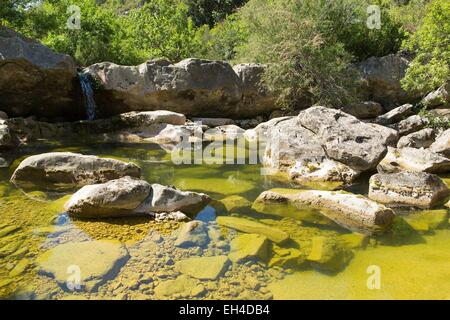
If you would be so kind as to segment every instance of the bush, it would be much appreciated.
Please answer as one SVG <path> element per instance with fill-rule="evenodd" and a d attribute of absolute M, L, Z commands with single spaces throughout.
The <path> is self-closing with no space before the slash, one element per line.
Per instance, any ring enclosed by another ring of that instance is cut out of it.
<path fill-rule="evenodd" d="M 402 82 L 403 89 L 410 91 L 417 91 L 424 94 L 438 87 L 450 79 L 450 2 L 447 0 L 434 0 L 427 6 L 427 12 L 418 30 L 407 39 L 404 43 L 404 48 L 411 51 L 415 54 L 415 58 L 410 65 Z"/>

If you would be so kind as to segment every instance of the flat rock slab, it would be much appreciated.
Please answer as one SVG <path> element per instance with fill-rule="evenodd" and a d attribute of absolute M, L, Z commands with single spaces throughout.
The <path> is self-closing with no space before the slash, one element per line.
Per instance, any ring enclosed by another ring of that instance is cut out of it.
<path fill-rule="evenodd" d="M 383 174 L 376 174 L 371 177 L 369 181 L 369 198 L 375 201 L 391 206 L 408 206 L 422 208 L 430 208 L 442 204 L 447 196 L 450 195 L 450 191 L 445 184 L 437 175 L 420 172 L 399 172 L 401 173 Z"/>
<path fill-rule="evenodd" d="M 353 255 L 351 251 L 344 247 L 339 245 L 335 240 L 321 236 L 317 236 L 312 238 L 312 246 L 309 256 L 308 254 L 307 260 L 313 263 L 317 268 L 325 270 L 335 272 L 340 270 L 347 265 L 348 262 L 352 259 Z"/>
<path fill-rule="evenodd" d="M 233 239 L 230 244 L 230 253 L 228 257 L 231 261 L 239 263 L 244 261 L 251 260 L 260 260 L 266 263 L 270 258 L 271 254 L 272 244 L 267 238 L 268 237 L 258 234 L 242 234 Z"/>
<path fill-rule="evenodd" d="M 129 177 L 125 177 L 120 179 L 112 180 L 102 184 L 97 184 L 85 186 L 76 192 L 65 205 L 66 211 L 73 216 L 85 218 L 98 218 L 123 216 L 140 214 L 134 210 L 149 196 L 152 189 L 150 184 L 143 180 L 136 179 Z"/>
<path fill-rule="evenodd" d="M 419 149 L 407 147 L 400 149 L 389 147 L 388 152 L 378 165 L 377 168 L 378 172 L 383 173 L 394 173 L 402 171 L 417 172 L 440 173 L 445 173 L 450 172 L 450 160 L 441 154 L 435 153 L 427 149 Z"/>
<path fill-rule="evenodd" d="M 229 260 L 227 256 L 214 256 L 210 257 L 199 257 L 191 258 L 179 261 L 175 263 L 175 270 L 183 274 L 188 275 L 194 278 L 202 280 L 214 280 L 220 277 L 227 269 L 229 265 Z"/>
<path fill-rule="evenodd" d="M 270 240 L 276 243 L 281 243 L 288 240 L 289 238 L 288 234 L 283 231 L 266 225 L 261 223 L 242 218 L 233 217 L 225 216 L 219 216 L 216 220 L 219 225 L 223 226 L 243 232 L 264 235 Z"/>
<path fill-rule="evenodd" d="M 340 191 L 302 190 L 295 192 L 285 192 L 274 189 L 262 193 L 257 199 L 265 199 L 269 198 L 275 200 L 277 197 L 282 201 L 288 200 L 299 209 L 309 210 L 313 209 L 342 226 L 350 230 L 365 233 L 369 233 L 382 231 L 391 226 L 394 216 L 394 214 L 392 210 L 363 196 Z"/>
<path fill-rule="evenodd" d="M 79 270 L 80 289 L 88 291 L 96 291 L 99 286 L 108 280 L 113 279 L 120 269 L 127 261 L 129 257 L 128 252 L 125 246 L 119 242 L 115 241 L 103 241 L 90 241 L 75 243 L 68 243 L 59 245 L 47 251 L 39 256 L 36 261 L 39 267 L 40 272 L 53 278 L 65 290 L 71 290 L 67 286 L 68 280 L 75 284 L 76 275 L 77 270 Z"/>
<path fill-rule="evenodd" d="M 67 152 L 52 152 L 32 156 L 23 160 L 15 171 L 11 178 L 11 182 L 20 187 L 25 188 L 31 188 L 36 187 L 53 190 L 54 189 L 64 189 L 84 186 L 90 184 L 101 183 L 126 176 L 140 178 L 141 170 L 137 165 L 113 159 Z"/>
<path fill-rule="evenodd" d="M 450 157 L 450 129 L 447 129 L 447 130 L 438 135 L 434 143 L 430 146 L 430 150 L 436 153 L 442 154 L 443 155 L 447 157 Z"/>

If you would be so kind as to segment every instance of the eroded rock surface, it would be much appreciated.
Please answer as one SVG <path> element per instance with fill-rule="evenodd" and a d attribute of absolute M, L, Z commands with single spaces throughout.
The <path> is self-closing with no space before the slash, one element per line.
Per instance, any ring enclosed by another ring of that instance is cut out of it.
<path fill-rule="evenodd" d="M 412 172 L 402 172 L 390 174 L 376 174 L 371 177 L 369 183 L 369 198 L 375 201 L 391 206 L 407 206 L 423 208 L 430 208 L 442 204 L 446 197 L 450 195 L 450 191 L 442 180 L 437 176 L 433 174 Z"/>

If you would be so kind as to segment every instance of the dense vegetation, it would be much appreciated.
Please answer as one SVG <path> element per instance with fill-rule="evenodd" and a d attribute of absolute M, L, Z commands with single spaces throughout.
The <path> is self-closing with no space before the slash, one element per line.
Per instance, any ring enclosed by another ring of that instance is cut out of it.
<path fill-rule="evenodd" d="M 450 2 L 445 0 L 163 0 L 3 0 L 0 9 L 0 23 L 5 24 L 28 36 L 39 40 L 57 51 L 71 54 L 82 66 L 106 60 L 121 64 L 137 64 L 153 58 L 166 58 L 175 62 L 192 56 L 236 62 L 255 62 L 268 63 L 269 67 L 263 80 L 278 95 L 280 103 L 288 107 L 295 107 L 306 96 L 317 102 L 339 105 L 353 99 L 352 84 L 349 64 L 374 56 L 380 56 L 404 50 L 411 52 L 415 58 L 403 82 L 404 89 L 417 90 L 426 93 L 449 79 L 450 49 Z M 67 20 L 72 21 L 74 12 L 68 9 L 70 5 L 77 5 L 81 10 L 80 29 L 67 28 Z M 380 23 L 368 27 L 367 22 L 375 17 L 369 6 L 374 4 L 380 7 Z"/>

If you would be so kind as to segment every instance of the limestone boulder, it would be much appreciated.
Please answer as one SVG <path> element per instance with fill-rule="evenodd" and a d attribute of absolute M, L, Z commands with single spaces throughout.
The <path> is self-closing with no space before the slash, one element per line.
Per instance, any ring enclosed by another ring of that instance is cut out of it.
<path fill-rule="evenodd" d="M 386 155 L 377 167 L 378 172 L 383 173 L 394 173 L 402 171 L 437 173 L 447 173 L 450 169 L 450 160 L 442 155 L 431 151 L 428 149 L 419 149 L 407 147 L 398 149 L 389 147 Z"/>
<path fill-rule="evenodd" d="M 398 131 L 399 136 L 402 136 L 407 135 L 411 133 L 416 132 L 424 128 L 429 124 L 429 120 L 427 118 L 417 115 L 413 115 L 395 124 L 390 126 L 390 127 Z"/>
<path fill-rule="evenodd" d="M 428 108 L 428 109 L 432 108 L 441 107 L 448 107 L 450 103 L 450 82 L 447 82 L 437 89 L 429 93 L 422 100 L 422 104 Z"/>
<path fill-rule="evenodd" d="M 139 178 L 141 169 L 136 165 L 113 159 L 67 152 L 52 152 L 31 156 L 22 161 L 13 174 L 11 178 L 12 183 L 23 188 L 31 188 L 35 187 L 49 189 L 62 189 L 73 188 L 98 183 L 102 183 L 111 180 L 127 176 Z"/>
<path fill-rule="evenodd" d="M 406 206 L 422 208 L 430 208 L 442 204 L 450 192 L 445 183 L 437 175 L 421 172 L 400 172 L 389 174 L 376 174 L 371 177 L 369 183 L 369 198 L 375 201 L 391 206 Z"/>
<path fill-rule="evenodd" d="M 360 121 L 356 118 L 341 111 L 319 106 L 315 106 L 300 112 L 297 118 L 300 125 L 310 131 L 320 143 L 320 146 L 326 154 L 328 158 L 338 161 L 354 169 L 363 171 L 373 169 L 383 157 L 386 153 L 387 147 L 395 140 L 397 135 L 395 131 L 375 124 L 367 124 Z"/>
<path fill-rule="evenodd" d="M 77 76 L 76 65 L 73 59 L 67 55 L 55 53 L 47 47 L 33 40 L 27 38 L 4 26 L 0 26 L 0 110 L 4 111 L 11 117 L 28 116 L 33 115 L 51 118 L 61 117 L 67 119 L 84 118 L 85 110 L 79 107 L 82 103 L 81 98 L 81 92 Z"/>
<path fill-rule="evenodd" d="M 257 204 L 261 202 L 277 203 L 287 202 L 296 207 L 300 213 L 305 212 L 312 211 L 334 221 L 339 225 L 352 231 L 366 233 L 382 232 L 389 228 L 393 222 L 394 214 L 392 210 L 361 195 L 357 195 L 345 192 L 326 191 L 316 190 L 303 190 L 284 192 L 283 189 L 271 189 L 260 194 L 253 207 L 257 208 Z"/>

